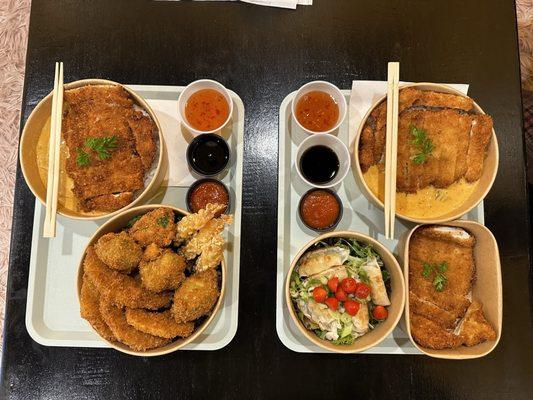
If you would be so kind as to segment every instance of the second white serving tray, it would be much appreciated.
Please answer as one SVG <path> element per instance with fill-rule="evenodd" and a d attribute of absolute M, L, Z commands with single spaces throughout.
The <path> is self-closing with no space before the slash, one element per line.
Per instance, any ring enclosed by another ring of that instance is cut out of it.
<path fill-rule="evenodd" d="M 45 208 L 36 198 L 30 263 L 26 315 L 26 327 L 33 340 L 40 344 L 48 346 L 79 347 L 110 347 L 92 329 L 88 323 L 80 317 L 77 293 L 77 267 L 82 252 L 93 233 L 105 221 L 80 221 L 58 216 L 56 238 L 46 239 L 42 237 Z M 240 247 L 243 145 L 244 123 L 244 104 L 237 94 L 230 91 L 234 102 L 233 129 L 228 139 L 232 155 L 228 172 L 221 179 L 230 190 L 231 211 L 234 215 L 234 222 L 225 232 L 228 245 L 224 255 L 227 263 L 227 284 L 224 302 L 217 316 L 206 330 L 195 341 L 182 348 L 188 350 L 216 350 L 222 348 L 232 341 L 237 329 L 240 256 Z M 166 119 L 169 126 L 179 126 L 177 111 L 177 99 L 184 87 L 172 86 L 157 86 L 129 85 L 151 105 L 158 117 Z M 189 183 L 174 187 L 161 187 L 150 203 L 167 204 L 186 209 L 185 198 Z M 161 100 L 176 102 L 175 113 L 171 115 L 158 110 L 158 104 L 164 104 Z M 168 148 L 167 151 L 185 152 L 186 147 Z"/>
<path fill-rule="evenodd" d="M 297 147 L 308 135 L 296 125 L 292 118 L 291 103 L 296 91 L 286 97 L 280 106 L 279 125 L 279 150 L 278 217 L 277 282 L 276 325 L 277 334 L 284 345 L 295 352 L 308 353 L 332 353 L 315 345 L 302 335 L 290 317 L 285 299 L 284 290 L 287 272 L 294 257 L 304 244 L 316 237 L 317 233 L 306 228 L 298 218 L 298 204 L 301 197 L 310 187 L 300 179 L 295 169 L 294 162 Z M 343 216 L 336 230 L 351 230 L 366 234 L 380 241 L 398 257 L 398 240 L 387 240 L 383 233 L 384 222 L 383 211 L 371 204 L 361 191 L 356 182 L 352 164 L 352 170 L 340 185 L 333 188 L 343 202 Z M 367 354 L 423 354 L 413 346 L 407 334 L 398 325 L 388 337 L 376 346 L 363 352 Z M 354 127 L 349 128 L 349 119 L 347 118 L 338 130 L 338 136 L 349 148 L 352 153 L 353 133 Z M 483 202 L 462 218 L 484 223 Z M 415 225 L 397 218 L 396 223 L 396 237 L 400 237 Z M 350 99 L 350 90 L 342 90 L 349 105 Z"/>

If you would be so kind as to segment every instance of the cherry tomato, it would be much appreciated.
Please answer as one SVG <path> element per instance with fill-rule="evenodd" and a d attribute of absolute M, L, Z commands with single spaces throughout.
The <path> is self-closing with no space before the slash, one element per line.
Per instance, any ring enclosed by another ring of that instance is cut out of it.
<path fill-rule="evenodd" d="M 340 287 L 339 287 L 335 293 L 335 297 L 340 301 L 346 301 L 348 298 L 344 290 Z"/>
<path fill-rule="evenodd" d="M 339 282 L 339 278 L 337 277 L 333 277 L 328 280 L 327 284 L 330 290 L 335 293 L 337 290 Z"/>
<path fill-rule="evenodd" d="M 358 313 L 360 307 L 360 303 L 358 301 L 352 300 L 348 300 L 344 302 L 344 307 L 346 311 L 349 315 L 354 316 Z"/>
<path fill-rule="evenodd" d="M 338 310 L 339 302 L 335 297 L 330 297 L 326 299 L 325 302 L 328 307 L 334 311 Z"/>
<path fill-rule="evenodd" d="M 327 291 L 324 288 L 319 286 L 320 287 L 315 287 L 313 291 L 313 297 L 315 301 L 319 303 L 323 303 L 326 299 L 328 294 L 327 295 Z"/>
<path fill-rule="evenodd" d="M 370 288 L 367 284 L 363 283 L 359 282 L 361 283 L 357 283 L 357 286 L 355 292 L 356 297 L 363 299 L 367 298 L 370 293 L 371 289 Z"/>
<path fill-rule="evenodd" d="M 349 277 L 342 280 L 341 285 L 342 289 L 347 293 L 354 293 L 356 289 L 357 284 L 355 280 L 355 279 Z"/>
<path fill-rule="evenodd" d="M 382 320 L 386 319 L 388 317 L 388 313 L 387 309 L 383 306 L 375 306 L 372 311 L 372 314 L 375 319 Z"/>

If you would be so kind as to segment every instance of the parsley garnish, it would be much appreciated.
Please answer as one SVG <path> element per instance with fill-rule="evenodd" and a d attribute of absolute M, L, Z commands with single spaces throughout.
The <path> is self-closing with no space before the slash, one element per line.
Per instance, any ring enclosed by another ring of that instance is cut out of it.
<path fill-rule="evenodd" d="M 422 274 L 425 278 L 429 278 L 434 273 L 433 284 L 436 290 L 440 292 L 444 289 L 444 287 L 447 283 L 448 279 L 445 275 L 446 269 L 447 271 L 448 265 L 445 261 L 438 264 L 434 264 L 424 263 L 423 268 Z"/>
<path fill-rule="evenodd" d="M 130 219 L 127 224 L 127 227 L 130 228 L 143 216 L 139 215 L 137 216 L 136 216 Z"/>
<path fill-rule="evenodd" d="M 417 147 L 418 153 L 411 158 L 413 162 L 418 165 L 422 164 L 427 161 L 427 159 L 433 150 L 434 146 L 432 140 L 427 137 L 426 131 L 418 128 L 412 124 L 410 126 L 410 132 L 413 137 L 411 144 Z"/>
<path fill-rule="evenodd" d="M 90 158 L 89 154 L 85 152 L 82 148 L 77 148 L 77 151 L 76 162 L 78 166 L 86 166 L 90 165 Z"/>
<path fill-rule="evenodd" d="M 86 139 L 85 144 L 89 148 L 96 152 L 99 159 L 103 160 L 111 157 L 111 151 L 117 148 L 117 136 L 111 136 L 109 137 L 91 137 Z"/>
<path fill-rule="evenodd" d="M 166 228 L 169 222 L 169 216 L 167 215 L 160 217 L 157 220 L 158 225 L 163 226 L 161 227 Z"/>

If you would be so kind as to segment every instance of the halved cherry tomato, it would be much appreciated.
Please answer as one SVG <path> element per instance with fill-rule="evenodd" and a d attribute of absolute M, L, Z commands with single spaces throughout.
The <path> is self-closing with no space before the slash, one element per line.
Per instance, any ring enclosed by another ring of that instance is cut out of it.
<path fill-rule="evenodd" d="M 327 291 L 322 287 L 318 286 L 320 287 L 315 287 L 313 291 L 313 297 L 315 301 L 319 303 L 323 303 L 326 299 L 328 295 Z"/>
<path fill-rule="evenodd" d="M 340 301 L 345 301 L 348 299 L 347 295 L 344 290 L 340 287 L 339 287 L 335 293 L 335 297 Z"/>
<path fill-rule="evenodd" d="M 371 289 L 367 284 L 360 282 L 361 283 L 357 283 L 357 288 L 356 286 L 355 294 L 358 298 L 363 299 L 367 298 L 370 293 Z"/>
<path fill-rule="evenodd" d="M 386 319 L 388 317 L 388 313 L 387 309 L 383 306 L 375 306 L 372 311 L 372 314 L 375 319 L 382 320 Z"/>
<path fill-rule="evenodd" d="M 357 301 L 352 300 L 348 300 L 344 302 L 344 307 L 346 311 L 349 315 L 354 316 L 358 313 L 360 307 L 360 303 Z"/>
<path fill-rule="evenodd" d="M 335 293 L 337 290 L 339 282 L 339 278 L 337 277 L 333 277 L 328 280 L 327 284 L 330 290 Z"/>
<path fill-rule="evenodd" d="M 356 289 L 357 283 L 355 280 L 355 279 L 349 277 L 342 280 L 341 285 L 342 289 L 347 293 L 354 293 Z"/>
<path fill-rule="evenodd" d="M 335 311 L 338 309 L 339 301 L 334 297 L 330 297 L 326 299 L 325 302 L 328 307 L 334 311 Z"/>

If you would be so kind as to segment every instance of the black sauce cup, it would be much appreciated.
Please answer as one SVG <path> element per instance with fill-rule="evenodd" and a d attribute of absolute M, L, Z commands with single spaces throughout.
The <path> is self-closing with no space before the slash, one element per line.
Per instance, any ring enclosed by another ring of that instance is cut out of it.
<path fill-rule="evenodd" d="M 195 189 L 201 184 L 208 182 L 213 182 L 221 185 L 226 193 L 228 198 L 228 202 L 227 207 L 223 214 L 229 214 L 232 204 L 229 190 L 225 184 L 219 180 L 212 178 L 206 178 L 195 181 L 189 188 L 186 195 L 186 204 L 188 212 L 194 213 L 190 204 L 190 197 Z"/>
<path fill-rule="evenodd" d="M 189 166 L 198 174 L 204 176 L 214 176 L 222 172 L 227 167 L 230 157 L 230 150 L 227 142 L 222 136 L 210 133 L 208 134 L 202 134 L 195 137 L 188 146 L 186 155 Z"/>
<path fill-rule="evenodd" d="M 334 230 L 342 218 L 343 214 L 343 204 L 341 200 L 337 194 L 333 191 L 329 189 L 323 188 L 314 188 L 307 191 L 301 198 L 299 202 L 298 209 L 298 214 L 301 221 L 307 228 L 316 232 L 323 233 L 328 232 Z M 334 223 L 327 227 L 323 228 L 315 228 L 308 225 L 302 215 L 302 207 L 304 199 L 310 194 L 317 191 L 323 191 L 333 195 L 337 202 L 339 206 L 339 213 Z"/>

